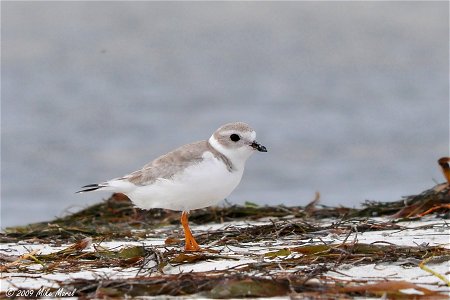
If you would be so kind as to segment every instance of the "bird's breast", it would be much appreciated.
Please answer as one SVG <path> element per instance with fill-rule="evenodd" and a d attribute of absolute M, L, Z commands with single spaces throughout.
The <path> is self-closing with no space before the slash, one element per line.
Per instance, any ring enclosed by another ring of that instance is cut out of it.
<path fill-rule="evenodd" d="M 204 155 L 204 159 L 200 162 L 187 167 L 169 179 L 158 179 L 152 185 L 139 187 L 134 192 L 129 195 L 130 199 L 138 206 L 142 208 L 163 208 L 175 210 L 190 210 L 207 207 L 216 204 L 227 197 L 237 186 L 242 178 L 243 170 L 234 170 L 230 172 L 222 161 L 212 156 Z"/>

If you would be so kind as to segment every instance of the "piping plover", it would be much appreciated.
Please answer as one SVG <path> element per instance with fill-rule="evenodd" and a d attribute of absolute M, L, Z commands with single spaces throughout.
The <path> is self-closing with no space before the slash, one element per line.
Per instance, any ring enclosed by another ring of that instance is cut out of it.
<path fill-rule="evenodd" d="M 142 209 L 161 208 L 178 211 L 182 211 L 181 220 L 185 235 L 185 251 L 194 251 L 201 250 L 191 233 L 188 223 L 188 215 L 190 210 L 211 206 L 226 198 L 238 185 L 242 177 L 246 160 L 256 151 L 267 152 L 266 148 L 255 141 L 256 133 L 248 124 L 241 122 L 236 122 L 223 125 L 217 129 L 209 139 L 182 146 L 158 158 L 147 164 L 141 169 L 119 178 L 113 179 L 102 183 L 85 185 L 78 193 L 100 190 L 116 192 L 125 194 L 136 206 Z"/>

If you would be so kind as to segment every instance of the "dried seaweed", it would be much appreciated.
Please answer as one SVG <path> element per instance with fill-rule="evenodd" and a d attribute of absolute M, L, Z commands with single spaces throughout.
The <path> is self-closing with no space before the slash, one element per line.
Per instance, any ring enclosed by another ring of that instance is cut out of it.
<path fill-rule="evenodd" d="M 179 213 L 167 210 L 155 209 L 148 211 L 142 211 L 134 208 L 129 200 L 115 193 L 111 198 L 99 204 L 94 205 L 71 215 L 48 222 L 42 222 L 28 225 L 7 228 L 0 235 L 0 242 L 12 242 L 33 239 L 44 240 L 61 239 L 73 242 L 87 236 L 104 240 L 113 240 L 131 238 L 142 238 L 152 234 L 156 228 L 170 224 L 178 224 Z M 417 215 L 437 206 L 450 203 L 450 189 L 447 184 L 441 184 L 418 195 L 408 197 L 404 200 L 393 202 L 366 202 L 363 209 L 353 209 L 341 207 L 334 208 L 328 207 L 315 208 L 312 212 L 306 213 L 304 207 L 266 206 L 259 207 L 234 205 L 226 207 L 214 207 L 193 211 L 190 217 L 191 222 L 197 224 L 242 220 L 258 220 L 264 218 L 270 218 L 277 219 L 286 217 L 293 218 L 307 218 L 311 219 L 332 218 L 348 219 L 358 217 L 364 217 L 383 216 L 387 215 L 402 218 L 411 217 L 417 219 Z M 289 228 L 285 228 L 284 232 L 291 231 L 295 232 L 302 231 L 307 232 L 312 228 L 305 228 L 303 224 L 291 224 Z M 441 214 L 445 219 L 450 209 L 447 205 L 435 209 L 432 213 Z M 410 211 L 407 213 L 400 213 L 406 210 Z"/>
<path fill-rule="evenodd" d="M 95 298 L 115 298 L 162 295 L 219 298 L 267 297 L 288 295 L 293 299 L 349 299 L 355 296 L 381 296 L 391 299 L 408 299 L 410 295 L 403 293 L 403 289 L 414 289 L 422 294 L 414 295 L 415 299 L 446 299 L 447 295 L 441 292 L 430 290 L 416 284 L 399 280 L 387 280 L 375 282 L 366 279 L 354 280 L 341 280 L 327 275 L 331 271 L 339 273 L 342 266 L 357 266 L 371 264 L 396 264 L 419 267 L 440 279 L 443 285 L 448 283 L 448 279 L 434 270 L 431 264 L 437 261 L 449 261 L 450 249 L 444 247 L 422 244 L 414 246 L 402 246 L 383 241 L 371 243 L 360 243 L 357 238 L 359 234 L 376 231 L 396 231 L 411 230 L 398 222 L 404 220 L 418 220 L 433 213 L 435 219 L 444 221 L 444 225 L 432 224 L 414 229 L 449 230 L 444 220 L 449 216 L 450 190 L 448 182 L 436 186 L 418 195 L 410 196 L 395 202 L 366 202 L 361 210 L 342 207 L 328 207 L 319 205 L 319 193 L 307 207 L 259 206 L 252 203 L 243 206 L 231 205 L 193 211 L 189 219 L 195 224 L 234 222 L 212 230 L 193 231 L 197 239 L 205 247 L 199 252 L 185 252 L 180 250 L 183 242 L 180 231 L 176 231 L 180 213 L 158 209 L 144 212 L 133 207 L 127 197 L 116 193 L 108 200 L 75 213 L 52 221 L 5 229 L 0 235 L 1 243 L 45 244 L 60 248 L 56 251 L 44 255 L 35 249 L 19 256 L 4 251 L 0 252 L 1 274 L 20 274 L 24 276 L 60 273 L 74 273 L 85 270 L 95 271 L 105 269 L 127 272 L 128 276 L 119 278 L 106 274 L 99 278 L 90 279 L 54 280 L 58 287 L 73 291 L 75 296 L 86 299 Z M 237 262 L 228 267 L 218 270 L 172 274 L 166 270 L 217 261 Z M 107 241 L 139 242 L 124 247 L 110 248 L 105 245 Z M 150 246 L 144 242 L 151 237 L 166 240 L 164 245 Z M 448 160 L 439 160 L 445 176 L 449 175 Z M 323 240 L 331 235 L 341 236 L 340 242 Z M 58 289 L 48 288 L 47 293 L 56 293 Z M 0 298 L 6 298 L 6 293 L 2 290 Z M 249 250 L 257 245 L 259 251 Z M 32 299 L 41 292 L 36 290 Z M 373 216 L 389 216 L 382 219 Z"/>
<path fill-rule="evenodd" d="M 234 255 L 228 255 L 227 246 L 218 251 L 206 251 L 188 253 L 175 249 L 167 249 L 163 252 L 163 247 L 133 246 L 116 249 L 109 249 L 95 243 L 92 251 L 86 251 L 92 240 L 87 238 L 51 254 L 40 255 L 35 251 L 2 266 L 2 272 L 12 273 L 17 272 L 33 274 L 55 272 L 75 272 L 88 268 L 92 270 L 103 268 L 136 268 L 136 276 L 131 278 L 93 280 L 85 279 L 57 282 L 59 286 L 69 290 L 76 290 L 76 296 L 83 298 L 92 298 L 134 296 L 169 295 L 177 296 L 194 295 L 214 298 L 267 297 L 291 294 L 308 293 L 309 297 L 322 293 L 330 297 L 356 294 L 378 296 L 381 290 L 391 297 L 401 299 L 402 295 L 399 291 L 405 284 L 393 281 L 377 285 L 349 282 L 344 284 L 326 276 L 327 271 L 335 270 L 341 265 L 358 265 L 372 263 L 385 263 L 402 261 L 406 264 L 415 264 L 424 260 L 449 259 L 450 249 L 430 246 L 402 246 L 375 243 L 369 244 L 350 242 L 345 240 L 341 243 L 308 243 L 303 246 L 285 248 L 260 254 L 249 252 L 244 255 L 248 258 L 254 258 L 255 262 L 248 262 L 224 270 L 173 275 L 162 273 L 164 266 L 176 266 L 216 260 L 239 260 Z M 284 228 L 288 228 L 290 223 L 283 221 L 269 225 L 257 225 L 251 226 L 250 232 L 260 231 L 267 233 L 266 240 L 276 240 Z M 425 291 L 424 295 L 440 300 L 443 294 L 416 287 L 420 291 Z M 341 222 L 325 227 L 326 230 L 345 229 L 349 222 Z M 310 233 L 309 239 L 315 234 L 321 235 L 324 228 L 308 226 Z M 289 230 L 288 237 L 302 240 L 303 230 L 297 232 Z M 236 228 L 227 227 L 234 235 Z M 410 288 L 417 285 L 408 283 Z M 227 228 L 221 233 L 226 234 Z M 381 222 L 375 229 L 379 229 Z"/>

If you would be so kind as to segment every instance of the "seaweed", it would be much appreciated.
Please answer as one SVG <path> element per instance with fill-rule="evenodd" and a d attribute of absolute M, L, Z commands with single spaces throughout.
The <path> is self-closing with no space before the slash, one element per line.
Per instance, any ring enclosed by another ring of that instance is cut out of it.
<path fill-rule="evenodd" d="M 155 229 L 172 224 L 178 224 L 179 212 L 160 209 L 153 209 L 149 211 L 142 211 L 134 207 L 130 201 L 119 194 L 113 194 L 109 199 L 70 215 L 47 222 L 42 222 L 21 226 L 6 228 L 0 235 L 0 242 L 4 243 L 28 240 L 32 239 L 45 241 L 59 239 L 73 242 L 85 237 L 90 237 L 103 240 L 134 239 L 141 239 L 155 234 Z M 218 223 L 241 220 L 249 221 L 267 218 L 278 219 L 286 218 L 295 219 L 318 219 L 333 218 L 344 220 L 377 216 L 389 216 L 403 219 L 408 218 L 417 219 L 419 214 L 439 205 L 441 205 L 432 212 L 446 217 L 450 208 L 442 205 L 450 203 L 450 189 L 443 184 L 415 196 L 409 196 L 406 200 L 409 205 L 405 207 L 405 200 L 393 202 L 366 202 L 363 209 L 357 209 L 341 207 L 333 208 L 323 206 L 307 213 L 304 207 L 298 206 L 293 207 L 277 206 L 246 206 L 234 205 L 223 207 L 212 207 L 193 211 L 190 216 L 190 222 L 197 224 Z M 307 232 L 314 229 L 310 223 L 288 223 L 278 234 L 283 235 L 289 233 Z M 236 234 L 248 234 L 250 238 L 257 237 L 259 232 L 251 232 L 251 228 L 246 232 L 238 231 L 234 234 L 230 232 L 230 239 Z M 414 212 L 400 215 L 398 213 L 414 207 Z M 208 237 L 201 236 L 200 240 Z M 358 226 L 365 226 L 361 222 Z"/>
<path fill-rule="evenodd" d="M 218 298 L 233 298 L 289 296 L 293 299 L 350 299 L 355 296 L 368 297 L 383 297 L 391 299 L 409 299 L 411 295 L 402 291 L 411 288 L 420 293 L 414 295 L 414 299 L 447 299 L 447 294 L 438 290 L 430 290 L 418 284 L 402 280 L 381 280 L 359 279 L 345 280 L 330 276 L 330 272 L 340 273 L 344 267 L 354 267 L 372 264 L 396 264 L 405 268 L 415 267 L 436 278 L 442 287 L 450 285 L 447 277 L 434 269 L 433 264 L 450 261 L 449 247 L 424 244 L 412 246 L 395 245 L 384 240 L 369 243 L 359 242 L 358 236 L 372 232 L 402 232 L 408 230 L 448 231 L 450 193 L 449 182 L 445 182 L 416 195 L 392 202 L 367 201 L 361 209 L 338 207 L 327 207 L 319 204 L 320 193 L 305 207 L 259 206 L 253 203 L 215 207 L 193 211 L 189 219 L 198 225 L 224 223 L 213 229 L 194 230 L 197 239 L 203 246 L 202 251 L 188 252 L 179 249 L 183 242 L 181 231 L 177 230 L 179 213 L 160 209 L 145 212 L 133 207 L 128 198 L 120 194 L 115 194 L 105 201 L 52 221 L 7 228 L 0 235 L 1 242 L 10 245 L 48 245 L 54 250 L 49 253 L 30 248 L 19 256 L 4 250 L 0 252 L 1 276 L 19 274 L 25 278 L 50 274 L 73 274 L 87 270 L 95 274 L 104 270 L 117 270 L 91 278 L 53 279 L 51 287 L 32 290 L 30 298 L 49 296 L 68 296 L 63 291 L 72 291 L 73 295 L 83 299 L 136 297 L 161 295 Z M 191 266 L 224 261 L 223 268 L 207 270 L 189 270 Z M 423 226 L 406 227 L 402 221 L 415 221 L 431 217 L 441 222 L 427 223 Z M 440 159 L 439 162 L 448 181 L 448 160 Z M 17 294 L 8 295 L 2 289 L 0 297 L 19 298 Z M 149 244 L 150 239 L 163 240 L 164 244 Z M 124 273 L 117 278 L 116 273 Z"/>

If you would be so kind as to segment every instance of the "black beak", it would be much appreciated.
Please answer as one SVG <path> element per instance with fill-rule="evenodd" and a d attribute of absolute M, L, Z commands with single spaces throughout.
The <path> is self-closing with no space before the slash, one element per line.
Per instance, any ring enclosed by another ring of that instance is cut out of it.
<path fill-rule="evenodd" d="M 262 146 L 262 145 L 255 141 L 251 144 L 251 148 L 252 147 L 260 152 L 267 152 L 267 151 L 266 147 Z"/>

